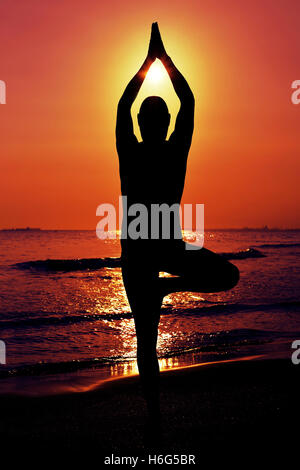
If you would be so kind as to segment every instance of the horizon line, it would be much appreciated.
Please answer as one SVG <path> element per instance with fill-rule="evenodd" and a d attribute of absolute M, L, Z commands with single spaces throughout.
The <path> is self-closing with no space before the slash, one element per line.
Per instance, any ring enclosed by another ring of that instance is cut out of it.
<path fill-rule="evenodd" d="M 300 231 L 300 227 L 270 227 L 266 226 L 260 227 L 251 227 L 246 226 L 242 227 L 223 227 L 207 228 L 203 230 L 206 231 L 263 231 Z M 95 231 L 96 233 L 96 229 L 76 228 L 51 228 L 31 227 L 4 227 L 0 228 L 0 231 Z M 189 228 L 185 230 L 192 231 L 196 231 L 192 229 L 194 228 Z"/>

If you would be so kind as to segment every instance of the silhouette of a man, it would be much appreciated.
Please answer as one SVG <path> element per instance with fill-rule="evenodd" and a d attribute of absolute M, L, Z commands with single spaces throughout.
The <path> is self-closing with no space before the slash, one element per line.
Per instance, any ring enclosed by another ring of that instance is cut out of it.
<path fill-rule="evenodd" d="M 182 238 L 179 215 L 179 210 L 175 211 L 171 226 L 170 240 L 163 239 L 160 231 L 157 239 L 151 239 L 151 230 L 153 223 L 151 216 L 151 208 L 153 204 L 180 204 L 184 186 L 187 160 L 192 138 L 194 123 L 194 96 L 187 82 L 166 53 L 157 24 L 153 22 L 148 54 L 141 68 L 128 84 L 118 104 L 116 131 L 116 143 L 118 152 L 122 195 L 127 197 L 128 209 L 138 203 L 147 207 L 149 216 L 148 221 L 148 239 L 131 239 L 126 228 L 137 214 L 128 216 L 127 225 L 122 227 L 122 275 L 129 303 L 134 317 L 137 339 L 137 360 L 143 391 L 148 407 L 150 421 L 157 426 L 160 418 L 159 403 L 159 368 L 156 351 L 156 347 L 161 304 L 164 296 L 172 292 L 181 291 L 214 292 L 230 289 L 237 284 L 239 277 L 238 269 L 222 257 L 204 248 L 197 250 L 186 250 L 186 245 Z M 149 69 L 156 58 L 160 59 L 167 71 L 181 104 L 174 131 L 167 142 L 166 138 L 170 121 L 170 116 L 166 103 L 162 98 L 155 96 L 148 97 L 143 101 L 138 116 L 138 122 L 143 140 L 139 143 L 134 133 L 131 115 L 131 108 Z M 177 277 L 159 277 L 159 271 L 165 271 Z"/>

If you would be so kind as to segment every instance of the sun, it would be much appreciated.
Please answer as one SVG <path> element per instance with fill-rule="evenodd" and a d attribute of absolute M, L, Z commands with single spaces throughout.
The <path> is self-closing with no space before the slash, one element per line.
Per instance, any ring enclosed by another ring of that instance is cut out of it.
<path fill-rule="evenodd" d="M 148 81 L 151 83 L 155 84 L 161 82 L 164 77 L 166 73 L 165 69 L 162 63 L 157 59 L 151 66 L 148 71 L 147 76 Z"/>

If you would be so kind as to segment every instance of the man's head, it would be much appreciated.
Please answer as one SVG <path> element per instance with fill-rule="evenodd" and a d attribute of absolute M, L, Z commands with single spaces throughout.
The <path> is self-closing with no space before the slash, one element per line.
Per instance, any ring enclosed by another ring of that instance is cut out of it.
<path fill-rule="evenodd" d="M 170 116 L 167 105 L 164 100 L 160 97 L 156 96 L 150 96 L 145 99 L 142 104 L 138 116 L 138 122 L 140 129 L 141 135 L 144 142 L 157 142 L 164 141 L 166 138 L 170 121 Z"/>

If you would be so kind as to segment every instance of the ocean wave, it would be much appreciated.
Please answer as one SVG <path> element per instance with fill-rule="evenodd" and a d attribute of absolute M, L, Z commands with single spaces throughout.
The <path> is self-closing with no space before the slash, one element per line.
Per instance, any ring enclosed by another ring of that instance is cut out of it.
<path fill-rule="evenodd" d="M 75 359 L 70 361 L 54 362 L 40 362 L 33 364 L 23 365 L 8 369 L 0 369 L 0 379 L 9 377 L 18 376 L 23 376 L 40 375 L 49 374 L 66 373 L 84 369 L 108 365 L 119 361 L 125 362 L 125 358 L 117 357 L 99 357 L 101 358 L 83 359 Z"/>
<path fill-rule="evenodd" d="M 58 271 L 62 272 L 94 270 L 98 270 L 104 268 L 116 268 L 121 267 L 121 257 L 108 257 L 106 258 L 92 258 L 70 259 L 56 259 L 36 260 L 17 263 L 11 266 L 21 269 L 42 271 L 47 272 L 53 272 Z M 259 258 L 266 256 L 261 252 L 254 248 L 250 248 L 236 252 L 222 253 L 219 254 L 227 259 L 236 259 Z"/>
<path fill-rule="evenodd" d="M 268 244 L 254 245 L 257 246 L 259 248 L 283 248 L 296 247 L 300 247 L 300 243 L 273 243 L 275 244 L 270 243 L 272 244 Z"/>
<path fill-rule="evenodd" d="M 174 315 L 213 315 L 228 315 L 236 313 L 243 313 L 259 311 L 264 311 L 264 312 L 280 310 L 281 311 L 287 310 L 288 311 L 293 310 L 294 313 L 297 308 L 300 313 L 300 301 L 292 301 L 290 302 L 283 302 L 267 304 L 243 304 L 237 303 L 233 304 L 223 303 L 218 303 L 214 305 L 210 306 L 205 306 L 198 308 L 191 308 L 179 309 L 173 308 L 171 312 Z"/>
<path fill-rule="evenodd" d="M 45 316 L 40 316 L 28 318 L 17 319 L 17 318 L 5 320 L 0 320 L 0 329 L 21 328 L 43 327 L 59 325 L 67 325 L 74 324 L 82 322 L 89 322 L 105 320 L 106 321 L 121 320 L 125 318 L 133 318 L 132 314 L 124 312 L 125 313 L 107 314 L 91 314 L 87 313 L 81 314 L 71 314 L 67 313 L 62 316 L 57 314 L 49 315 L 49 312 L 45 312 Z M 18 312 L 19 315 L 26 316 L 26 312 Z M 5 315 L 9 317 L 9 314 Z"/>
<path fill-rule="evenodd" d="M 70 259 L 54 259 L 38 260 L 22 262 L 14 264 L 13 266 L 22 269 L 36 270 L 43 271 L 61 271 L 65 272 L 74 271 L 97 270 L 101 269 L 105 267 L 114 268 L 121 266 L 121 261 L 119 257 L 108 257 L 106 258 L 92 258 Z"/>
<path fill-rule="evenodd" d="M 193 338 L 193 344 L 188 346 L 179 347 L 158 352 L 159 358 L 167 358 L 190 353 L 207 353 L 226 354 L 237 350 L 244 346 L 250 346 L 268 343 L 283 337 L 289 338 L 292 333 L 284 333 L 252 329 L 234 329 L 209 333 L 197 333 L 197 336 Z M 136 356 L 109 356 L 107 357 L 83 358 L 57 362 L 41 362 L 22 365 L 11 368 L 1 368 L 0 373 L 0 378 L 4 378 L 20 376 L 31 376 L 74 372 L 79 370 L 103 367 L 118 363 L 125 363 L 136 359 Z"/>
<path fill-rule="evenodd" d="M 24 317 L 20 319 L 16 318 L 14 311 L 6 314 L 8 318 L 10 314 L 14 319 L 0 320 L 0 329 L 38 328 L 43 327 L 61 325 L 70 325 L 83 322 L 116 321 L 126 319 L 132 319 L 133 315 L 129 312 L 102 314 L 81 313 L 77 314 L 72 314 L 66 313 L 63 315 L 54 314 L 50 315 L 48 311 L 43 314 L 47 316 L 41 316 L 26 318 L 28 312 L 19 312 L 18 315 Z M 161 311 L 161 315 L 208 315 L 212 316 L 219 315 L 229 315 L 235 313 L 243 313 L 259 311 L 264 311 L 266 312 L 274 310 L 284 311 L 284 310 L 296 312 L 300 307 L 300 301 L 285 302 L 266 304 L 243 304 L 237 303 L 233 304 L 225 303 L 217 303 L 206 301 L 199 301 L 200 307 L 175 308 L 166 306 L 162 307 Z"/>
<path fill-rule="evenodd" d="M 238 259 L 239 260 L 251 258 L 261 258 L 267 256 L 260 251 L 254 248 L 248 248 L 248 249 L 235 252 L 224 253 L 220 253 L 221 255 L 227 259 L 232 260 Z"/>

